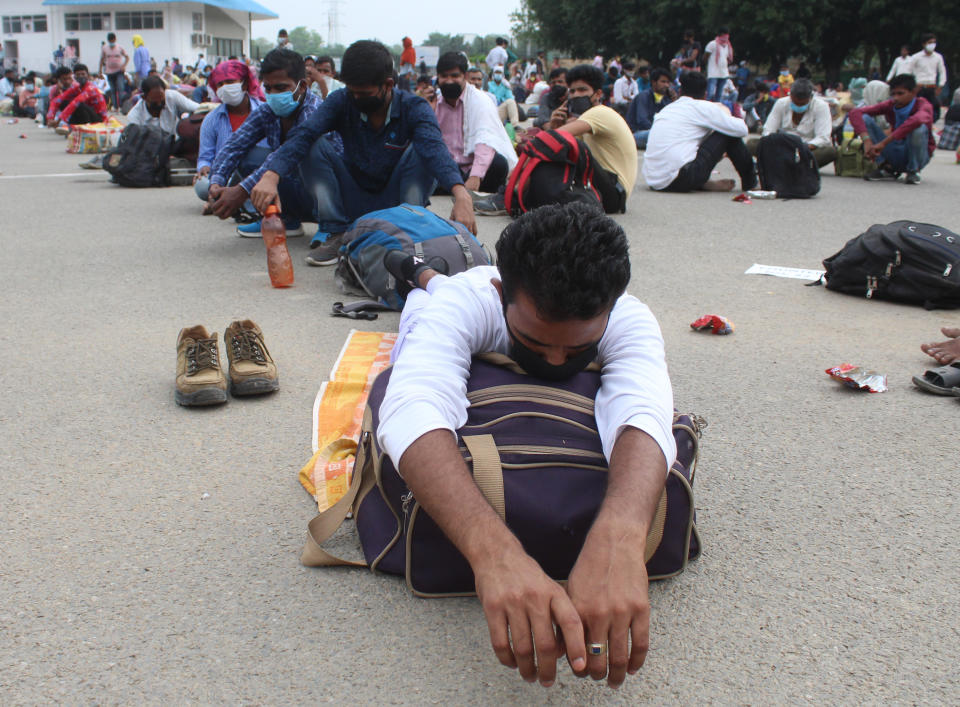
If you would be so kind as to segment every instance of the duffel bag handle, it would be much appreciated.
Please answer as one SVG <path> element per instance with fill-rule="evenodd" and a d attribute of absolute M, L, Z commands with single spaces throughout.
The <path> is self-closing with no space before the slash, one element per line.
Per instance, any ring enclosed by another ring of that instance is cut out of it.
<path fill-rule="evenodd" d="M 474 480 L 486 499 L 504 522 L 505 520 L 505 503 L 503 475 L 499 453 L 493 436 L 489 435 L 463 436 L 464 442 L 472 457 L 473 474 Z"/>

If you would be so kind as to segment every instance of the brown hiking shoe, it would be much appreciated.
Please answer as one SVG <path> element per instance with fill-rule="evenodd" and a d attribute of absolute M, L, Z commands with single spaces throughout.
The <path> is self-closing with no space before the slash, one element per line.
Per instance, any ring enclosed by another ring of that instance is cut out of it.
<path fill-rule="evenodd" d="M 216 333 L 211 336 L 201 324 L 194 327 L 181 329 L 177 344 L 177 370 L 175 388 L 175 402 L 183 406 L 201 406 L 221 404 L 227 401 L 227 384 L 219 363 Z"/>
<path fill-rule="evenodd" d="M 230 393 L 235 396 L 256 395 L 276 391 L 279 387 L 278 369 L 264 343 L 261 329 L 251 320 L 233 321 L 224 332 L 224 341 L 229 364 L 228 373 Z"/>

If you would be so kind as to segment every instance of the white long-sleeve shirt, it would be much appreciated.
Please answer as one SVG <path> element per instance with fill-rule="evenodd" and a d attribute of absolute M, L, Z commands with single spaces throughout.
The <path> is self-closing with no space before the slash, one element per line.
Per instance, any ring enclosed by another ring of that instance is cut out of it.
<path fill-rule="evenodd" d="M 642 173 L 647 184 L 655 190 L 664 189 L 675 179 L 683 166 L 695 159 L 700 145 L 706 137 L 714 131 L 735 137 L 745 137 L 749 131 L 743 119 L 733 117 L 722 104 L 682 96 L 656 114 L 651 128 L 643 161 Z"/>
<path fill-rule="evenodd" d="M 466 388 L 473 354 L 492 351 L 509 354 L 510 342 L 499 294 L 490 281 L 500 276 L 495 266 L 478 267 L 445 280 L 435 291 L 406 335 L 379 412 L 378 442 L 394 461 L 399 461 L 407 448 L 421 436 L 435 429 L 456 430 L 467 422 Z M 595 414 L 605 456 L 608 460 L 621 430 L 631 426 L 647 433 L 660 445 L 669 469 L 676 457 L 676 445 L 672 434 L 673 398 L 659 326 L 648 307 L 632 296 L 625 294 L 617 300 L 598 348 L 598 362 L 602 366 L 601 385 L 595 401 Z"/>
<path fill-rule="evenodd" d="M 921 85 L 931 85 L 944 86 L 947 79 L 947 70 L 943 57 L 939 52 L 927 53 L 923 50 L 911 56 L 911 72 L 915 78 L 917 83 Z"/>
<path fill-rule="evenodd" d="M 178 91 L 171 89 L 165 89 L 165 106 L 157 117 L 152 116 L 147 109 L 146 102 L 143 97 L 130 111 L 127 117 L 128 124 L 151 125 L 159 127 L 162 131 L 172 134 L 176 133 L 177 124 L 184 113 L 191 113 L 198 108 L 199 104 L 184 96 Z"/>
<path fill-rule="evenodd" d="M 639 92 L 637 82 L 629 77 L 624 76 L 617 79 L 614 83 L 612 97 L 612 104 L 622 104 L 629 103 L 636 97 Z"/>
<path fill-rule="evenodd" d="M 895 59 L 889 72 L 885 80 L 889 82 L 894 76 L 902 74 L 908 74 L 912 73 L 912 56 L 908 55 L 907 57 L 899 56 Z"/>
<path fill-rule="evenodd" d="M 832 120 L 829 106 L 823 99 L 812 97 L 807 111 L 803 113 L 799 124 L 793 123 L 790 97 L 784 97 L 777 100 L 764 124 L 763 131 L 764 136 L 780 132 L 797 135 L 807 144 L 817 148 L 830 146 L 832 142 L 831 138 Z"/>

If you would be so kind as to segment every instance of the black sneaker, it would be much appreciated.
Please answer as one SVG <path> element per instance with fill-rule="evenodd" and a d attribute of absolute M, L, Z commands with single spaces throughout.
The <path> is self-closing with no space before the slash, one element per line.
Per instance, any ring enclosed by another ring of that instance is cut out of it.
<path fill-rule="evenodd" d="M 891 170 L 886 164 L 885 164 L 864 175 L 864 179 L 867 181 L 873 181 L 896 180 L 898 175 Z"/>
<path fill-rule="evenodd" d="M 913 185 L 921 183 L 921 178 L 918 172 L 914 171 L 907 171 L 905 179 L 905 183 Z"/>

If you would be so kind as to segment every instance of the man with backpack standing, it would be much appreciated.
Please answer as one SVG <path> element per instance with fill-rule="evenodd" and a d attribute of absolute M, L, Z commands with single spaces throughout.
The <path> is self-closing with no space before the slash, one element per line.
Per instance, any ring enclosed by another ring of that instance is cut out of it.
<path fill-rule="evenodd" d="M 929 161 L 936 148 L 933 132 L 933 109 L 929 101 L 918 95 L 918 87 L 915 78 L 908 74 L 901 74 L 890 81 L 890 99 L 874 105 L 856 108 L 849 112 L 849 120 L 856 134 L 862 138 L 865 158 L 876 161 L 877 168 L 863 177 L 868 181 L 895 180 L 905 171 L 905 184 L 920 184 L 921 179 L 919 173 Z M 888 136 L 873 117 L 883 115 L 893 130 Z"/>

